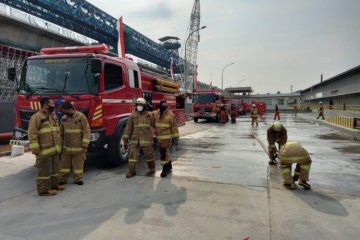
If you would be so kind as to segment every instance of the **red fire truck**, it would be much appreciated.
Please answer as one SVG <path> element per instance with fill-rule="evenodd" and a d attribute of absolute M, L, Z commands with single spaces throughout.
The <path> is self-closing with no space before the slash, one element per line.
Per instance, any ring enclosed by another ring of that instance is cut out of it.
<path fill-rule="evenodd" d="M 91 129 L 89 150 L 106 150 L 110 161 L 117 165 L 127 161 L 129 153 L 123 146 L 122 137 L 128 117 L 134 108 L 134 102 L 136 98 L 143 97 L 156 108 L 161 99 L 166 99 L 172 111 L 176 114 L 179 125 L 185 125 L 185 98 L 179 94 L 179 84 L 172 82 L 162 74 L 143 68 L 129 59 L 110 56 L 107 45 L 91 46 L 41 49 L 40 55 L 29 57 L 25 63 L 21 74 L 16 101 L 16 126 L 14 130 L 14 139 L 26 139 L 29 119 L 40 107 L 39 98 L 45 95 L 54 99 L 61 98 L 67 101 L 73 102 L 75 108 L 82 112 L 87 116 Z M 14 80 L 16 74 L 14 68 L 8 69 L 9 80 Z"/>
<path fill-rule="evenodd" d="M 193 96 L 192 112 L 192 116 L 194 120 L 194 122 L 198 122 L 198 119 L 205 119 L 210 121 L 214 121 L 219 122 L 219 110 L 222 104 L 224 104 L 226 109 L 229 111 L 230 107 L 230 104 L 227 97 L 223 95 L 219 91 L 212 89 L 207 90 L 200 90 L 195 92 Z"/>

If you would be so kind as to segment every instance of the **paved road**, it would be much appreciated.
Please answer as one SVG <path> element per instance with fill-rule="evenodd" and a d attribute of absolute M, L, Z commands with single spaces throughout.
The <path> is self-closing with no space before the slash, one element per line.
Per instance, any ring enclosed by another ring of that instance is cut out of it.
<path fill-rule="evenodd" d="M 81 186 L 69 184 L 66 190 L 51 198 L 41 198 L 36 195 L 34 179 L 34 158 L 29 153 L 17 158 L 0 157 L 0 239 L 188 239 L 243 239 L 249 235 L 252 239 L 358 239 L 360 232 L 360 165 L 360 150 L 358 142 L 325 126 L 288 115 L 283 115 L 282 121 L 288 129 L 289 139 L 300 141 L 311 153 L 313 160 L 310 182 L 314 185 L 312 191 L 301 190 L 291 191 L 282 188 L 279 170 L 275 167 L 268 167 L 266 154 L 254 135 L 255 133 L 261 142 L 266 142 L 266 130 L 271 121 L 272 115 L 267 115 L 261 121 L 258 128 L 252 128 L 247 117 L 238 118 L 238 123 L 224 125 L 202 122 L 195 124 L 191 122 L 181 129 L 182 138 L 177 150 L 173 149 L 174 168 L 172 176 L 160 179 L 160 165 L 155 178 L 143 176 L 146 171 L 145 163 L 141 162 L 138 167 L 139 176 L 131 179 L 125 179 L 126 166 L 118 168 L 112 168 L 101 162 L 103 156 L 94 156 L 87 161 L 85 185 Z"/>

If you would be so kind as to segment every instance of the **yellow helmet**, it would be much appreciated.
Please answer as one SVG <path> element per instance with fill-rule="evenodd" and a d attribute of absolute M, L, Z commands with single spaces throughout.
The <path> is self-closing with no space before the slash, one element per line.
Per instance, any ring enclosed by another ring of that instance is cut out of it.
<path fill-rule="evenodd" d="M 277 121 L 276 120 L 273 124 L 273 129 L 276 131 L 280 131 L 282 127 L 282 126 L 281 122 Z"/>

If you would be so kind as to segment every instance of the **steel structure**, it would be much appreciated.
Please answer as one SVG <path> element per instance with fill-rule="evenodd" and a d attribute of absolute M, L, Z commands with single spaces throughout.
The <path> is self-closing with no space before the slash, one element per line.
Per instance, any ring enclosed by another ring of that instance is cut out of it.
<path fill-rule="evenodd" d="M 198 30 L 200 29 L 200 0 L 195 0 L 194 3 L 191 14 L 189 28 L 188 26 L 187 35 L 185 36 L 189 36 L 189 38 L 186 43 L 185 41 L 186 49 L 186 53 L 185 53 L 187 57 L 186 60 L 187 61 L 185 73 L 186 85 L 191 90 L 193 86 L 194 76 L 194 66 L 196 65 L 197 61 L 197 57 L 198 43 L 200 40 L 200 34 Z"/>
<path fill-rule="evenodd" d="M 31 52 L 0 45 L 0 103 L 5 102 L 14 102 L 15 98 L 16 90 L 16 81 L 12 82 L 7 80 L 7 69 L 14 66 L 19 73 L 26 58 L 35 54 Z M 20 76 L 18 73 L 17 77 L 19 78 Z"/>
<path fill-rule="evenodd" d="M 116 53 L 118 36 L 117 27 L 117 19 L 108 14 L 95 6 L 84 0 L 0 0 L 0 2 L 58 25 L 96 40 L 102 43 L 108 44 Z M 171 53 L 160 44 L 153 41 L 137 31 L 125 24 L 124 25 L 125 47 L 125 52 L 146 60 L 165 68 L 169 69 L 171 61 Z M 177 55 L 172 57 L 174 58 L 174 72 L 180 72 L 180 62 L 184 61 Z"/>

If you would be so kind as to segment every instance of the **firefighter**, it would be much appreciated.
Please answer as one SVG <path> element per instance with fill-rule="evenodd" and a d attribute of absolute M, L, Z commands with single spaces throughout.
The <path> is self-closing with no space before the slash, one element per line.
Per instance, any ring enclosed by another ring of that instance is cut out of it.
<path fill-rule="evenodd" d="M 251 116 L 252 121 L 251 125 L 253 126 L 255 122 L 257 127 L 258 125 L 258 120 L 259 112 L 255 104 L 252 104 L 252 109 L 250 113 L 250 118 Z"/>
<path fill-rule="evenodd" d="M 319 109 L 318 110 L 319 114 L 317 118 L 318 120 L 321 116 L 323 120 L 325 119 L 324 116 L 324 108 L 322 102 L 319 102 Z"/>
<path fill-rule="evenodd" d="M 160 105 L 158 110 L 153 112 L 155 121 L 156 137 L 158 144 L 160 155 L 161 164 L 163 168 L 161 173 L 161 177 L 166 177 L 168 173 L 172 170 L 172 164 L 170 158 L 170 151 L 172 142 L 174 141 L 174 144 L 177 145 L 179 140 L 179 133 L 178 129 L 175 115 L 169 108 L 167 104 L 166 100 L 160 101 Z"/>
<path fill-rule="evenodd" d="M 130 144 L 130 153 L 128 165 L 128 171 L 125 178 L 130 178 L 136 175 L 136 165 L 138 160 L 140 156 L 140 152 L 143 151 L 147 164 L 149 168 L 148 176 L 155 174 L 155 165 L 153 151 L 153 136 L 152 127 L 155 128 L 153 114 L 145 109 L 146 105 L 146 100 L 142 98 L 138 98 L 135 104 L 136 108 L 131 114 L 128 119 L 123 137 L 124 144 L 126 149 Z"/>
<path fill-rule="evenodd" d="M 280 113 L 278 105 L 276 103 L 275 109 L 274 120 L 280 120 Z"/>
<path fill-rule="evenodd" d="M 61 184 L 66 184 L 71 171 L 71 166 L 73 170 L 73 174 L 74 182 L 79 185 L 84 185 L 83 176 L 84 162 L 86 158 L 86 154 L 89 142 L 90 142 L 90 128 L 86 116 L 82 113 L 76 110 L 70 102 L 64 102 L 61 108 L 64 115 L 61 122 L 61 130 L 63 142 L 63 150 L 61 156 L 60 181 Z"/>
<path fill-rule="evenodd" d="M 54 112 L 54 101 L 48 97 L 42 97 L 40 101 L 41 109 L 30 118 L 28 130 L 29 146 L 32 152 L 36 157 L 36 163 L 37 191 L 40 196 L 52 196 L 57 194 L 57 190 L 64 190 L 65 186 L 58 183 L 59 167 L 59 154 L 61 151 L 61 145 L 60 130 L 57 118 Z"/>
<path fill-rule="evenodd" d="M 295 189 L 295 184 L 294 177 L 291 176 L 292 164 L 296 162 L 299 167 L 299 172 L 294 174 L 298 174 L 299 180 L 299 185 L 304 187 L 305 190 L 310 190 L 312 186 L 308 183 L 309 179 L 309 174 L 311 163 L 312 162 L 308 152 L 302 147 L 300 143 L 296 142 L 287 142 L 280 150 L 279 158 L 280 160 L 280 169 L 284 180 L 283 185 L 287 188 L 292 190 Z"/>
<path fill-rule="evenodd" d="M 236 117 L 238 116 L 238 112 L 236 107 L 235 104 L 231 104 L 231 123 L 236 123 Z"/>
<path fill-rule="evenodd" d="M 224 104 L 221 104 L 219 111 L 220 123 L 225 124 L 227 121 L 227 112 Z"/>
<path fill-rule="evenodd" d="M 269 162 L 270 165 L 276 164 L 277 149 L 276 144 L 277 142 L 278 146 L 278 149 L 282 149 L 281 148 L 287 141 L 287 130 L 279 121 L 275 121 L 272 126 L 268 128 L 267 133 L 267 138 L 269 146 L 268 148 L 269 156 L 270 159 Z"/>
<path fill-rule="evenodd" d="M 298 106 L 295 104 L 293 109 L 293 113 L 295 116 L 296 118 L 298 110 Z"/>

